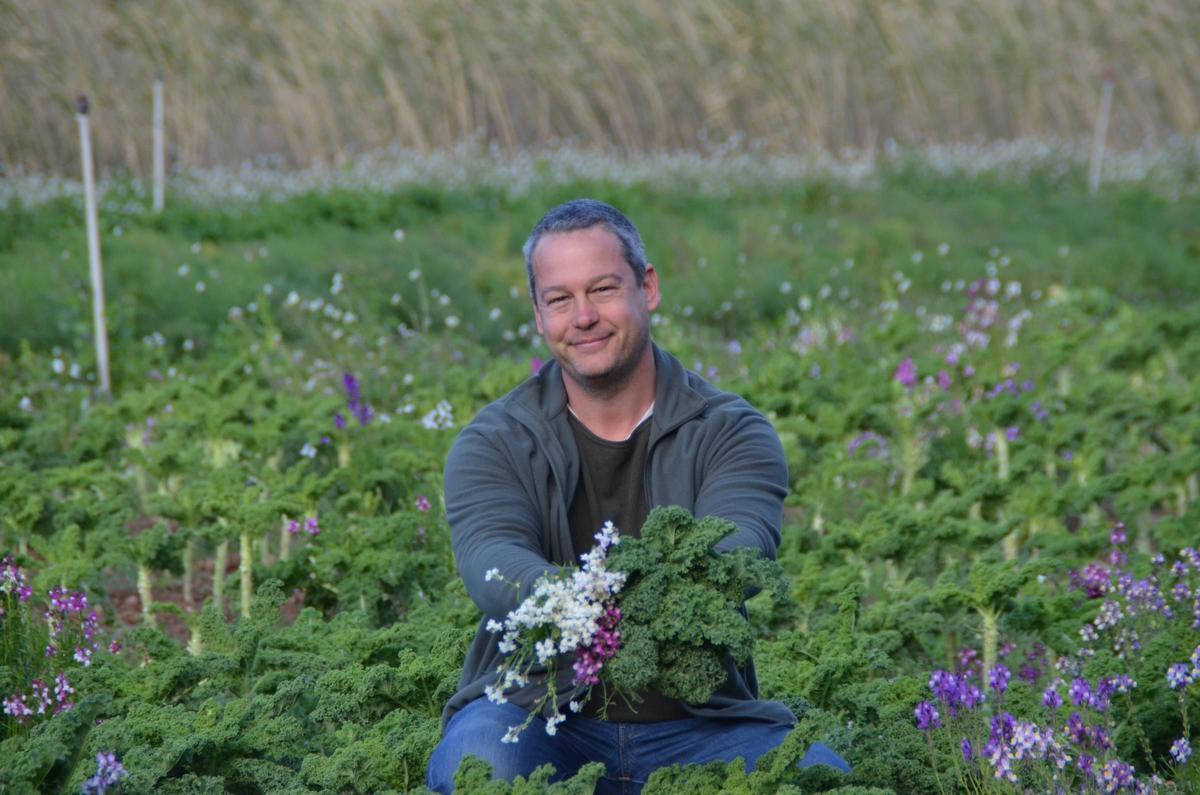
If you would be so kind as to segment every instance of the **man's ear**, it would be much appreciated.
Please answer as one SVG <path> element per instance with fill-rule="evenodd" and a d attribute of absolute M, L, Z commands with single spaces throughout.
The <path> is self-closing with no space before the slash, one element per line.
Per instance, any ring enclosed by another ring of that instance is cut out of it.
<path fill-rule="evenodd" d="M 649 311 L 654 311 L 659 305 L 661 298 L 659 287 L 658 275 L 653 265 L 648 263 L 646 268 L 641 287 Z"/>

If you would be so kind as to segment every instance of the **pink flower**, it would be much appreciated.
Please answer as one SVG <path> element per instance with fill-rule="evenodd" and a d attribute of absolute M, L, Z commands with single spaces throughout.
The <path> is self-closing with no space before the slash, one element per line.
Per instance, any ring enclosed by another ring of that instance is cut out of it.
<path fill-rule="evenodd" d="M 416 507 L 418 511 L 423 512 L 429 511 L 431 506 L 429 501 L 425 495 L 420 495 L 416 500 Z"/>
<path fill-rule="evenodd" d="M 894 373 L 894 379 L 906 387 L 911 387 L 915 385 L 917 377 L 917 371 L 913 359 L 910 357 L 905 359 L 899 364 Z"/>

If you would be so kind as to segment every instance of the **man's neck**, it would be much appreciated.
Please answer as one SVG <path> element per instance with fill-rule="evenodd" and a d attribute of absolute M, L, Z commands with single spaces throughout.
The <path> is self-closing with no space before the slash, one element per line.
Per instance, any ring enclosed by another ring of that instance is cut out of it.
<path fill-rule="evenodd" d="M 646 353 L 629 379 L 615 391 L 593 392 L 564 375 L 563 379 L 570 409 L 590 432 L 603 439 L 614 441 L 627 439 L 654 403 L 656 395 L 656 371 L 652 348 L 648 346 Z"/>

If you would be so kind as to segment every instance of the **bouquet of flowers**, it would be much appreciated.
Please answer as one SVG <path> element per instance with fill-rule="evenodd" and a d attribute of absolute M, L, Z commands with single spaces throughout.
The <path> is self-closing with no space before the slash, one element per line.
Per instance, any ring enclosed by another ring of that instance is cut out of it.
<path fill-rule="evenodd" d="M 548 704 L 547 731 L 551 736 L 565 719 L 556 687 L 559 655 L 574 654 L 569 709 L 577 713 L 603 679 L 610 698 L 617 693 L 636 700 L 636 692 L 646 690 L 695 703 L 706 703 L 728 678 L 727 663 L 744 664 L 751 654 L 753 635 L 742 604 L 747 596 L 765 589 L 778 601 L 786 598 L 789 588 L 778 564 L 747 548 L 716 554 L 716 543 L 737 530 L 733 523 L 716 517 L 695 518 L 681 507 L 654 508 L 642 528 L 640 538 L 622 538 L 609 521 L 595 537 L 599 544 L 581 558 L 582 567 L 539 579 L 532 594 L 502 622 L 491 620 L 487 628 L 502 635 L 499 649 L 508 655 L 486 693 L 490 700 L 502 704 L 507 690 L 527 686 L 535 664 L 546 671 L 546 691 L 532 706 L 529 720 L 510 729 L 503 739 L 511 743 Z M 497 570 L 491 570 L 487 578 L 504 580 Z"/>
<path fill-rule="evenodd" d="M 499 669 L 497 681 L 486 688 L 486 696 L 495 703 L 505 703 L 505 689 L 528 685 L 530 670 L 536 665 L 546 668 L 546 693 L 535 703 L 525 723 L 509 728 L 503 742 L 516 742 L 519 735 L 547 703 L 553 712 L 546 720 L 546 732 L 552 736 L 565 716 L 560 710 L 556 690 L 558 655 L 576 652 L 574 686 L 589 687 L 599 681 L 597 674 L 605 661 L 614 655 L 621 639 L 617 627 L 622 615 L 614 602 L 625 580 L 625 575 L 606 569 L 607 551 L 620 542 L 619 533 L 610 521 L 594 536 L 599 543 L 581 558 L 581 568 L 538 579 L 533 593 L 501 622 L 490 620 L 487 626 L 491 632 L 503 633 L 499 649 L 509 655 Z M 487 572 L 486 579 L 506 581 L 496 568 Z M 582 709 L 582 701 L 572 700 L 569 706 L 575 713 Z"/>

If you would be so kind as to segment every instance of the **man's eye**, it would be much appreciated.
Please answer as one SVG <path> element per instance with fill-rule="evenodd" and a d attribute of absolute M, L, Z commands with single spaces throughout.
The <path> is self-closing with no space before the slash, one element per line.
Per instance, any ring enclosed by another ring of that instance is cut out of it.
<path fill-rule="evenodd" d="M 547 302 L 550 305 L 560 304 L 566 300 L 566 296 L 557 296 L 549 299 Z"/>

